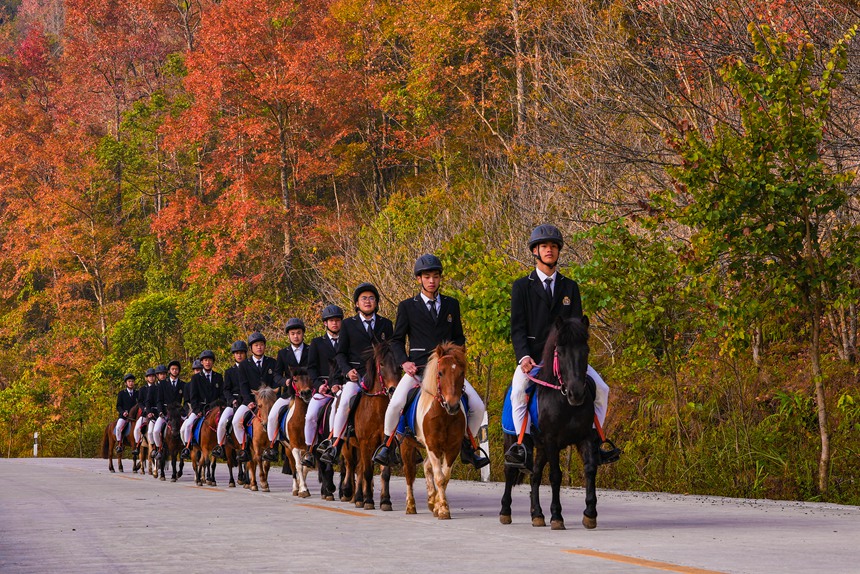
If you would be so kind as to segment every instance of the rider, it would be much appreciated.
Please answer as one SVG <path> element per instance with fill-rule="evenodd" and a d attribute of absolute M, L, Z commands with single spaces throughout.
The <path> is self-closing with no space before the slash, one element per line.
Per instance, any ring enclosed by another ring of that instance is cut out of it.
<path fill-rule="evenodd" d="M 353 302 L 357 314 L 344 320 L 340 332 L 336 357 L 341 372 L 345 374 L 345 383 L 341 391 L 332 427 L 333 444 L 329 441 L 324 441 L 319 447 L 325 451 L 320 458 L 324 463 L 333 464 L 338 459 L 343 442 L 342 437 L 346 430 L 349 413 L 349 402 L 360 390 L 359 382 L 365 376 L 366 362 L 372 350 L 373 343 L 381 341 L 390 340 L 393 334 L 393 325 L 390 320 L 378 314 L 380 296 L 376 287 L 370 283 L 362 283 L 353 292 Z"/>
<path fill-rule="evenodd" d="M 341 387 L 337 384 L 329 385 L 329 379 L 335 380 L 337 372 L 329 372 L 331 362 L 335 359 L 344 314 L 342 309 L 336 305 L 328 305 L 321 311 L 321 318 L 326 331 L 324 335 L 313 339 L 308 349 L 308 373 L 317 391 L 308 407 L 305 422 L 305 441 L 309 447 L 302 460 L 302 466 L 315 467 L 313 448 L 316 441 L 319 413 L 323 411 L 335 394 L 339 392 Z"/>
<path fill-rule="evenodd" d="M 192 379 L 194 374 L 195 375 L 199 373 L 203 370 L 203 365 L 200 359 L 198 358 L 199 359 L 195 359 L 192 363 L 192 373 L 193 371 Z"/>
<path fill-rule="evenodd" d="M 304 343 L 305 325 L 301 318 L 291 318 L 286 322 L 285 330 L 290 341 L 290 345 L 280 350 L 277 355 L 275 374 L 275 379 L 277 386 L 282 387 L 281 395 L 272 406 L 269 413 L 267 423 L 267 433 L 270 445 L 263 453 L 263 459 L 271 461 L 276 461 L 278 457 L 277 451 L 274 447 L 278 432 L 278 422 L 281 409 L 289 407 L 292 397 L 293 390 L 288 384 L 291 379 L 291 368 L 306 367 L 308 363 L 308 347 Z"/>
<path fill-rule="evenodd" d="M 374 456 L 374 461 L 382 465 L 388 465 L 390 461 L 389 449 L 410 389 L 419 384 L 420 375 L 434 349 L 443 342 L 448 341 L 464 347 L 465 339 L 461 322 L 459 302 L 455 299 L 439 293 L 443 270 L 442 262 L 435 255 L 425 254 L 418 258 L 414 267 L 414 274 L 421 288 L 420 294 L 399 303 L 393 338 L 392 351 L 405 372 L 394 393 L 385 414 L 384 430 L 385 438 L 382 445 Z M 479 431 L 485 411 L 485 407 L 479 395 L 466 380 L 463 392 L 468 397 L 467 430 L 461 449 L 461 459 L 479 469 L 491 462 L 475 444 L 474 437 Z M 409 340 L 409 351 L 408 356 L 405 348 L 407 336 Z"/>
<path fill-rule="evenodd" d="M 237 454 L 238 462 L 247 462 L 250 458 L 245 448 L 245 439 L 244 418 L 247 413 L 256 409 L 255 397 L 252 392 L 264 385 L 275 388 L 282 384 L 276 374 L 276 360 L 265 355 L 266 337 L 259 332 L 253 332 L 248 339 L 248 344 L 252 355 L 239 364 L 239 388 L 243 403 L 237 409 L 233 417 L 232 423 L 236 439 L 240 445 L 240 449 Z"/>
<path fill-rule="evenodd" d="M 248 345 L 243 341 L 235 341 L 230 349 L 235 363 L 225 370 L 224 375 L 223 397 L 227 405 L 221 415 L 217 429 L 217 438 L 218 444 L 213 450 L 212 454 L 217 457 L 225 457 L 223 446 L 226 440 L 227 428 L 241 400 L 241 395 L 239 389 L 239 364 L 247 358 Z"/>
<path fill-rule="evenodd" d="M 181 367 L 178 361 L 171 361 L 169 370 L 163 365 L 158 365 L 155 370 L 158 381 L 158 406 L 159 416 L 156 422 L 153 435 L 157 449 L 156 458 L 160 458 L 162 454 L 161 450 L 163 443 L 164 429 L 167 424 L 168 406 L 174 406 L 183 411 L 185 404 L 185 382 L 179 379 L 179 374 Z"/>
<path fill-rule="evenodd" d="M 141 406 L 140 415 L 135 423 L 134 432 L 135 446 L 132 455 L 138 455 L 142 436 L 142 427 L 145 421 L 148 423 L 154 416 L 154 412 L 149 409 L 150 401 L 150 395 L 157 394 L 156 377 L 154 368 L 148 368 L 145 373 L 145 378 L 147 385 L 138 390 L 139 395 L 138 400 Z"/>
<path fill-rule="evenodd" d="M 210 350 L 203 350 L 198 359 L 201 364 L 201 372 L 193 374 L 188 386 L 188 393 L 191 412 L 188 418 L 180 429 L 181 436 L 185 446 L 179 455 L 183 458 L 190 458 L 190 449 L 194 425 L 197 419 L 205 414 L 208 408 L 212 406 L 221 395 L 224 382 L 221 374 L 212 370 L 215 362 L 215 353 Z"/>
<path fill-rule="evenodd" d="M 518 364 L 513 376 L 511 398 L 514 427 L 517 432 L 525 426 L 522 441 L 511 446 L 505 454 L 505 465 L 529 471 L 532 466 L 533 441 L 529 433 L 527 397 L 526 390 L 534 384 L 526 377 L 536 365 L 535 358 L 540 361 L 551 326 L 556 318 L 583 317 L 579 288 L 576 282 L 560 274 L 557 269 L 560 252 L 564 244 L 560 230 L 552 224 L 542 224 L 533 229 L 527 245 L 535 260 L 535 270 L 514 282 L 512 289 L 511 316 L 511 337 Z M 596 382 L 595 413 L 602 427 L 608 402 L 609 388 L 596 371 L 589 365 L 586 374 Z M 620 455 L 620 451 L 607 441 L 600 450 L 600 464 L 614 462 Z"/>
<path fill-rule="evenodd" d="M 138 402 L 138 392 L 134 389 L 135 377 L 132 373 L 127 373 L 123 380 L 125 388 L 119 391 L 117 397 L 116 407 L 118 414 L 118 418 L 115 424 L 115 435 L 117 442 L 115 449 L 116 453 L 121 453 L 123 446 L 123 431 L 127 423 L 127 419 L 129 412 Z"/>

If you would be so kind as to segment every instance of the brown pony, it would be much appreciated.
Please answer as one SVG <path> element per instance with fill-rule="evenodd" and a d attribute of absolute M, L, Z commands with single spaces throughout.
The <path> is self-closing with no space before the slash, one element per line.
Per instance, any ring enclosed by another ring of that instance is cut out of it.
<path fill-rule="evenodd" d="M 366 365 L 365 381 L 360 400 L 354 412 L 354 436 L 345 443 L 343 454 L 348 486 L 355 470 L 356 481 L 353 498 L 356 507 L 371 510 L 375 508 L 373 490 L 373 454 L 384 438 L 384 417 L 390 399 L 401 377 L 400 369 L 388 342 L 373 344 L 373 352 Z M 381 469 L 380 509 L 384 511 L 392 511 L 389 486 L 391 470 L 386 466 Z"/>
<path fill-rule="evenodd" d="M 159 479 L 165 481 L 164 469 L 168 458 L 170 458 L 172 470 L 171 482 L 175 482 L 183 475 L 184 461 L 178 456 L 184 446 L 180 434 L 180 429 L 182 424 L 181 409 L 179 405 L 175 404 L 167 405 L 167 423 L 164 428 L 164 437 L 161 452 L 161 456 L 158 463 Z M 179 467 L 177 471 L 177 459 L 178 459 Z"/>
<path fill-rule="evenodd" d="M 102 444 L 102 458 L 109 459 L 109 472 L 115 472 L 112 458 L 116 455 L 119 472 L 124 472 L 122 461 L 122 452 L 115 454 L 115 448 L 117 444 L 115 433 L 116 419 L 105 427 Z M 139 404 L 135 404 L 128 412 L 128 417 L 126 423 L 131 429 L 128 434 L 123 436 L 122 445 L 134 448 L 133 426 L 140 414 L 141 409 Z M 138 466 L 138 461 L 137 456 L 133 455 L 132 459 L 134 464 L 133 468 L 133 472 L 137 470 Z"/>
<path fill-rule="evenodd" d="M 415 449 L 420 445 L 427 449 L 427 458 L 424 465 L 428 496 L 428 507 L 438 519 L 450 519 L 450 512 L 446 496 L 446 488 L 451 476 L 453 464 L 459 454 L 466 426 L 466 417 L 460 404 L 465 382 L 466 359 L 463 347 L 450 343 L 444 343 L 436 347 L 425 369 L 418 401 L 415 424 L 415 438 L 409 437 L 400 444 L 407 486 L 407 514 L 416 514 L 413 485 L 416 474 L 414 459 Z"/>
<path fill-rule="evenodd" d="M 295 470 L 293 483 L 292 494 L 302 498 L 306 498 L 311 496 L 306 482 L 309 468 L 301 464 L 302 458 L 309 447 L 306 443 L 304 431 L 307 411 L 314 394 L 314 387 L 306 369 L 302 367 L 291 369 L 291 379 L 295 397 L 291 403 L 286 418 L 286 429 L 287 441 L 283 441 L 286 452 L 292 455 Z"/>
<path fill-rule="evenodd" d="M 154 478 L 158 477 L 157 467 L 156 466 L 150 457 L 152 446 L 149 442 L 147 434 L 147 425 L 155 425 L 155 419 L 146 419 L 141 429 L 141 440 L 138 446 L 139 452 L 139 459 L 141 467 L 139 470 L 142 475 L 152 474 Z"/>
<path fill-rule="evenodd" d="M 204 414 L 199 436 L 199 443 L 192 443 L 191 459 L 195 473 L 195 483 L 199 486 L 207 485 L 212 486 L 217 486 L 215 477 L 216 457 L 211 454 L 217 443 L 217 427 L 223 408 L 221 401 L 217 401 L 215 406 Z M 230 471 L 230 482 L 235 486 L 231 466 Z"/>
<path fill-rule="evenodd" d="M 248 474 L 248 482 L 244 487 L 254 491 L 258 491 L 257 469 L 259 468 L 259 481 L 261 490 L 269 493 L 268 476 L 270 462 L 263 459 L 262 454 L 269 444 L 266 428 L 267 418 L 276 398 L 276 390 L 265 385 L 253 391 L 257 410 L 252 420 L 253 436 L 248 445 L 250 459 L 247 464 Z"/>

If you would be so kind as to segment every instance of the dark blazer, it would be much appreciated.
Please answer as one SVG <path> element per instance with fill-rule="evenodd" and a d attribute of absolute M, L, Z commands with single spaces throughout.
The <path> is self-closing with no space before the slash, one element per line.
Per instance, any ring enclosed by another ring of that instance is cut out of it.
<path fill-rule="evenodd" d="M 256 401 L 251 391 L 259 389 L 264 384 L 269 387 L 276 388 L 283 385 L 276 382 L 276 370 L 277 364 L 276 360 L 268 356 L 264 356 L 262 362 L 262 368 L 258 369 L 252 356 L 250 356 L 239 365 L 239 389 L 243 404 L 247 405 Z"/>
<path fill-rule="evenodd" d="M 130 395 L 127 388 L 124 388 L 118 392 L 116 406 L 119 417 L 123 417 L 123 413 L 130 410 L 138 401 L 139 394 L 137 389 L 133 389 Z"/>
<path fill-rule="evenodd" d="M 356 369 L 360 376 L 365 376 L 366 362 L 371 353 L 370 349 L 374 343 L 390 340 L 393 336 L 394 328 L 393 323 L 388 319 L 376 314 L 373 329 L 373 338 L 368 334 L 361 316 L 358 314 L 343 320 L 339 337 L 336 357 L 341 373 L 345 376 L 351 369 Z"/>
<path fill-rule="evenodd" d="M 233 401 L 241 402 L 242 399 L 240 391 L 239 380 L 240 382 L 239 366 L 234 363 L 233 365 L 226 369 L 223 375 L 224 383 L 222 390 L 222 395 L 228 406 L 232 406 Z"/>
<path fill-rule="evenodd" d="M 465 345 L 465 338 L 461 321 L 459 302 L 454 298 L 442 295 L 438 320 L 434 322 L 430 310 L 419 293 L 415 297 L 402 301 L 398 306 L 397 316 L 392 341 L 392 349 L 399 365 L 411 360 L 419 368 L 425 366 L 434 348 L 443 342 L 450 342 L 460 345 Z M 409 340 L 408 355 L 406 344 L 407 336 Z"/>
<path fill-rule="evenodd" d="M 139 392 L 139 401 L 143 409 L 143 415 L 148 414 L 158 414 L 158 384 L 154 383 L 153 385 L 148 385 L 141 388 Z"/>
<path fill-rule="evenodd" d="M 283 382 L 279 380 L 279 386 L 283 386 L 287 380 L 291 379 L 290 369 L 300 366 L 304 367 L 308 367 L 309 350 L 308 345 L 303 343 L 304 346 L 300 362 L 297 362 L 291 346 L 289 345 L 279 351 L 277 355 L 276 370 L 278 376 L 283 378 Z"/>
<path fill-rule="evenodd" d="M 175 389 L 171 383 L 170 377 L 158 383 L 158 406 L 160 414 L 167 416 L 167 405 L 175 404 L 181 408 L 184 406 L 186 398 L 185 396 L 187 383 L 178 379 Z"/>
<path fill-rule="evenodd" d="M 213 405 L 216 400 L 221 397 L 224 381 L 222 376 L 219 372 L 212 371 L 211 376 L 211 384 L 207 379 L 203 370 L 199 373 L 193 375 L 188 386 L 188 398 L 191 406 L 191 410 L 198 415 L 202 414 L 205 410 Z"/>
<path fill-rule="evenodd" d="M 302 360 L 307 354 L 307 365 L 308 373 L 316 389 L 326 382 L 330 376 L 335 377 L 337 373 L 330 373 L 330 361 L 334 360 L 336 355 L 336 349 L 332 344 L 328 334 L 313 339 L 309 347 L 303 355 Z M 340 343 L 340 337 L 338 337 L 338 346 Z"/>
<path fill-rule="evenodd" d="M 547 296 L 544 285 L 534 269 L 530 274 L 515 281 L 512 288 L 511 307 L 511 337 L 517 361 L 528 355 L 536 362 L 540 362 L 549 332 L 556 317 L 569 318 L 574 317 L 581 318 L 583 313 L 579 289 L 576 282 L 557 273 L 551 302 Z"/>

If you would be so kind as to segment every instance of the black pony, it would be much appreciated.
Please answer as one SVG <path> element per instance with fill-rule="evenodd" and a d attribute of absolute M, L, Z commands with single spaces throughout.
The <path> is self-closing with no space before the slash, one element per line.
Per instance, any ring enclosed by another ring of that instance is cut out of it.
<path fill-rule="evenodd" d="M 592 426 L 594 422 L 594 383 L 586 378 L 588 362 L 588 318 L 556 319 L 544 348 L 543 366 L 536 378 L 549 384 L 551 387 L 538 384 L 535 391 L 538 402 L 538 426 L 541 430 L 532 434 L 536 448 L 531 483 L 531 514 L 533 526 L 546 526 L 539 500 L 539 487 L 544 468 L 548 462 L 550 466 L 549 478 L 552 490 L 551 525 L 553 530 L 565 529 L 559 494 L 562 477 L 559 461 L 560 451 L 571 445 L 576 445 L 584 465 L 586 505 L 582 522 L 587 529 L 595 528 L 597 523 L 595 478 L 598 464 L 598 442 Z M 511 524 L 511 489 L 520 479 L 520 469 L 505 467 L 506 486 L 501 502 L 500 523 Z M 505 451 L 516 441 L 516 436 L 506 434 Z"/>

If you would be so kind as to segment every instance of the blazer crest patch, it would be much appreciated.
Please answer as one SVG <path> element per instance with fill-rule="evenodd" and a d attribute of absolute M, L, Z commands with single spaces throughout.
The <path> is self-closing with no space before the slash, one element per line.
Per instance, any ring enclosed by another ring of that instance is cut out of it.
<path fill-rule="evenodd" d="M 566 306 L 570 305 L 571 303 L 571 301 L 569 297 L 567 296 L 565 296 L 562 301 L 562 304 Z"/>
<path fill-rule="evenodd" d="M 453 315 L 449 314 L 447 316 L 447 321 L 450 323 L 452 323 L 452 316 Z"/>

